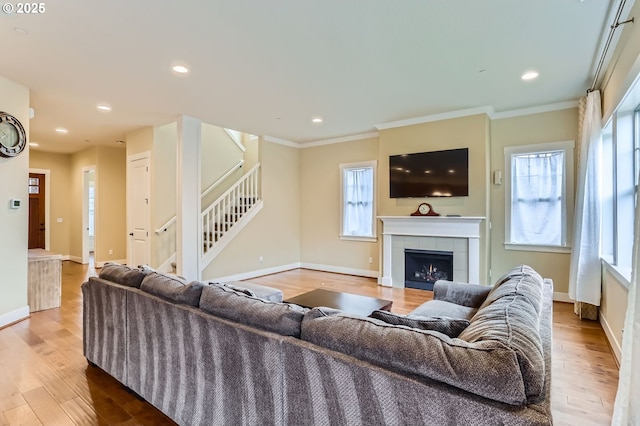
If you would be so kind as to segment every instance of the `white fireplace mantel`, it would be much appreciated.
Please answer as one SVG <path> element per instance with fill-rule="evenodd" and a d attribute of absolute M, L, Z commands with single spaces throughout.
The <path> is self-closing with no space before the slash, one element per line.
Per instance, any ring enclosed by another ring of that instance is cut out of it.
<path fill-rule="evenodd" d="M 385 286 L 394 286 L 392 269 L 393 265 L 399 263 L 394 261 L 393 257 L 394 237 L 428 237 L 462 239 L 466 239 L 468 243 L 468 253 L 467 278 L 468 282 L 478 284 L 480 280 L 480 240 L 481 222 L 486 219 L 482 217 L 420 216 L 377 216 L 383 222 L 383 244 L 382 275 L 379 283 Z M 401 286 L 398 282 L 395 286 Z"/>

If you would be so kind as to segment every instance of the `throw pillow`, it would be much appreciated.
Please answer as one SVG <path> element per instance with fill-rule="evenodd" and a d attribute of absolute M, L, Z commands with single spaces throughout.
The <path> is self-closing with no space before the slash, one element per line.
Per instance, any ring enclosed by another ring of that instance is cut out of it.
<path fill-rule="evenodd" d="M 129 266 L 110 262 L 107 262 L 101 269 L 99 275 L 100 278 L 122 285 L 130 287 L 140 288 L 141 284 L 147 273 L 137 268 L 133 268 Z"/>
<path fill-rule="evenodd" d="M 208 284 L 213 285 L 217 285 L 226 287 L 240 293 L 246 294 L 247 296 L 256 297 L 257 297 L 255 293 L 251 290 L 247 288 L 239 286 L 229 283 L 223 283 L 211 282 Z"/>
<path fill-rule="evenodd" d="M 452 338 L 458 337 L 463 330 L 470 324 L 469 320 L 444 317 L 427 317 L 416 315 L 411 315 L 407 316 L 395 314 L 387 311 L 376 310 L 369 317 L 380 320 L 389 324 L 405 326 L 422 330 L 428 330 L 437 331 L 446 335 Z"/>
<path fill-rule="evenodd" d="M 143 279 L 140 289 L 146 292 L 173 302 L 190 305 L 197 307 L 199 304 L 202 291 L 204 284 L 196 281 L 189 283 L 175 276 L 171 276 L 155 272 L 151 272 Z"/>
<path fill-rule="evenodd" d="M 293 304 L 272 302 L 248 296 L 221 285 L 210 285 L 204 287 L 199 307 L 204 311 L 220 317 L 253 327 L 287 336 L 299 337 L 303 318 L 308 309 Z"/>

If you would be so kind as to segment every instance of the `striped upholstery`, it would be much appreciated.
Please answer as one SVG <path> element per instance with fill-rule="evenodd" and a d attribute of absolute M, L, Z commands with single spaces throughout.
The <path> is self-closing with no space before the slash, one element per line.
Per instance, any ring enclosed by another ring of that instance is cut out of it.
<path fill-rule="evenodd" d="M 276 336 L 226 321 L 204 313 L 195 308 L 175 305 L 159 298 L 132 290 L 128 299 L 129 387 L 177 422 L 184 425 L 281 424 L 281 400 L 283 367 L 280 359 L 281 341 Z"/>
<path fill-rule="evenodd" d="M 540 328 L 545 364 L 544 398 L 539 402 L 517 407 L 484 398 L 436 381 L 396 372 L 296 338 L 263 331 L 210 315 L 194 307 L 174 304 L 134 288 L 120 286 L 97 278 L 83 284 L 84 308 L 84 345 L 86 357 L 151 403 L 181 425 L 373 425 L 456 424 L 475 425 L 498 424 L 521 425 L 551 425 L 550 400 L 552 298 L 552 282 L 545 280 Z"/>
<path fill-rule="evenodd" d="M 82 284 L 83 304 L 83 342 L 84 354 L 87 359 L 106 371 L 122 383 L 127 383 L 126 366 L 126 300 L 130 288 L 123 286 L 92 276 L 87 283 Z"/>

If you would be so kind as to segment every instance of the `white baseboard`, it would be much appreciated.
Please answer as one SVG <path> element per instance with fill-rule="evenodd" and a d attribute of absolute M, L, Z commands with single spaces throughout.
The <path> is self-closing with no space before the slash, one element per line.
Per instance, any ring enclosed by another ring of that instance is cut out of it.
<path fill-rule="evenodd" d="M 570 299 L 568 293 L 558 292 L 554 292 L 553 295 L 553 301 L 559 302 L 570 303 L 574 303 L 574 300 Z"/>
<path fill-rule="evenodd" d="M 82 258 L 77 256 L 69 255 L 67 259 L 76 263 L 82 264 Z"/>
<path fill-rule="evenodd" d="M 378 284 L 382 286 L 388 287 L 392 287 L 393 286 L 391 278 L 387 277 L 378 277 Z"/>
<path fill-rule="evenodd" d="M 293 264 L 284 265 L 252 271 L 244 273 L 208 279 L 203 279 L 203 281 L 207 281 L 224 282 L 244 280 L 272 274 L 300 268 L 302 264 L 298 263 L 291 263 Z"/>
<path fill-rule="evenodd" d="M 66 261 L 70 260 L 70 255 L 66 254 L 68 255 L 61 255 L 61 257 L 62 261 Z"/>
<path fill-rule="evenodd" d="M 599 315 L 599 321 L 605 333 L 615 356 L 618 366 L 620 365 L 621 359 L 621 344 L 617 341 L 610 325 L 603 314 L 601 309 Z"/>
<path fill-rule="evenodd" d="M 0 328 L 1 328 L 26 318 L 30 316 L 29 306 L 25 306 L 15 310 L 2 315 L 0 315 Z"/>
<path fill-rule="evenodd" d="M 115 260 L 99 261 L 95 261 L 95 268 L 101 268 L 105 265 L 104 264 L 111 262 L 112 263 L 125 264 L 127 263 L 127 259 L 113 259 Z"/>
<path fill-rule="evenodd" d="M 159 272 L 164 272 L 173 273 L 173 268 L 171 264 L 176 261 L 176 253 L 175 253 L 171 256 L 156 269 Z"/>
<path fill-rule="evenodd" d="M 304 263 L 304 262 L 300 264 L 301 269 L 302 268 L 321 271 L 328 272 L 359 276 L 374 278 L 379 278 L 379 272 L 377 271 L 359 269 L 336 266 L 319 264 L 309 263 Z"/>

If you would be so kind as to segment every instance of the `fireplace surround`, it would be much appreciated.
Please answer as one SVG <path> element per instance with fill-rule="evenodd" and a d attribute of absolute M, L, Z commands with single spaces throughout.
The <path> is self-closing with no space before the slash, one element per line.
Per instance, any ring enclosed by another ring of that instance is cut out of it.
<path fill-rule="evenodd" d="M 480 236 L 481 224 L 485 217 L 451 217 L 441 216 L 437 217 L 407 216 L 378 216 L 383 223 L 382 262 L 382 272 L 379 282 L 382 286 L 405 287 L 405 254 L 405 249 L 439 251 L 453 252 L 453 275 L 449 280 L 480 284 Z"/>

